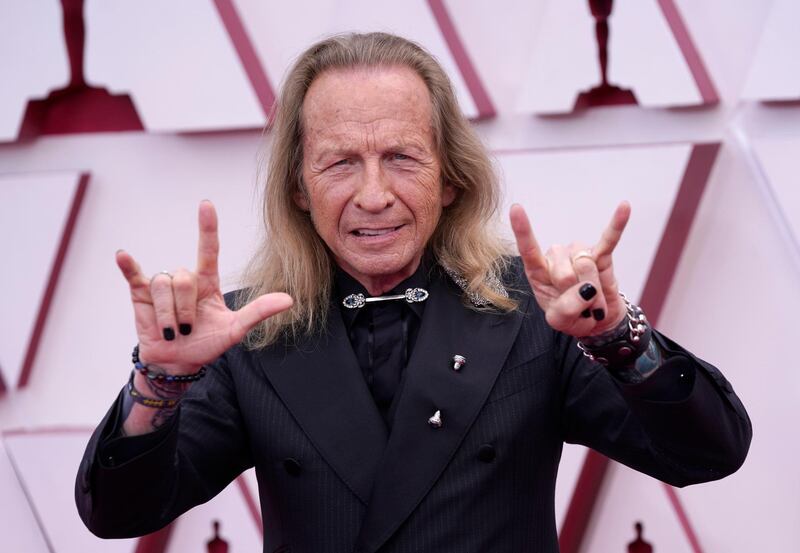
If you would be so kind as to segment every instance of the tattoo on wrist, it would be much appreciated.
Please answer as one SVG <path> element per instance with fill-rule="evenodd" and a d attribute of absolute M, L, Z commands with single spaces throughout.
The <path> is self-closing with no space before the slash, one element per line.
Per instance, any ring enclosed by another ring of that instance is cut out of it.
<path fill-rule="evenodd" d="M 150 392 L 157 398 L 167 400 L 180 400 L 191 385 L 189 382 L 166 382 L 168 381 L 145 378 L 146 383 Z M 158 408 L 151 422 L 154 429 L 158 429 L 167 424 L 174 415 L 177 409 L 177 404 L 173 407 L 168 407 Z M 165 371 L 158 366 L 150 365 L 149 367 L 152 372 L 159 373 L 165 373 Z"/>
<path fill-rule="evenodd" d="M 170 408 L 161 408 L 156 410 L 156 412 L 151 421 L 151 424 L 154 430 L 156 430 L 162 427 L 170 421 L 175 414 L 177 407 Z"/>
<path fill-rule="evenodd" d="M 127 388 L 128 392 L 126 401 L 139 404 L 154 410 L 150 423 L 152 429 L 156 430 L 168 423 L 175 413 L 183 396 L 191 384 L 187 381 L 177 381 L 154 377 L 143 377 L 148 389 L 144 393 L 136 389 L 135 382 L 137 371 L 133 370 L 129 379 Z M 160 374 L 150 371 L 154 375 Z M 125 404 L 122 409 L 125 410 Z M 163 370 L 157 367 L 158 370 Z"/>
<path fill-rule="evenodd" d="M 641 374 L 646 377 L 656 369 L 663 363 L 663 356 L 660 348 L 655 340 L 651 339 L 647 349 L 635 360 L 634 366 L 638 371 Z"/>

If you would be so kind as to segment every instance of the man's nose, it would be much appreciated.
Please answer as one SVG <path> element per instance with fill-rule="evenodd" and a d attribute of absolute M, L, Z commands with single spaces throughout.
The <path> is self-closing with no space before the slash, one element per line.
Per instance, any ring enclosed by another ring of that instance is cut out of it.
<path fill-rule="evenodd" d="M 362 172 L 354 198 L 354 202 L 357 207 L 366 211 L 373 212 L 379 212 L 391 206 L 395 200 L 390 181 L 380 165 L 380 163 L 366 163 Z"/>

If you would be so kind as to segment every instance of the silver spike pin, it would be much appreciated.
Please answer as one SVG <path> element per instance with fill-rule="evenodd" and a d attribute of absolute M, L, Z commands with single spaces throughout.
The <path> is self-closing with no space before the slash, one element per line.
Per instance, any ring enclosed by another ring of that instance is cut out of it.
<path fill-rule="evenodd" d="M 434 428 L 440 428 L 443 424 L 442 422 L 441 413 L 438 409 L 428 420 L 429 425 Z"/>
<path fill-rule="evenodd" d="M 465 365 L 467 360 L 464 356 L 457 354 L 452 357 L 453 363 L 453 370 L 458 371 Z"/>

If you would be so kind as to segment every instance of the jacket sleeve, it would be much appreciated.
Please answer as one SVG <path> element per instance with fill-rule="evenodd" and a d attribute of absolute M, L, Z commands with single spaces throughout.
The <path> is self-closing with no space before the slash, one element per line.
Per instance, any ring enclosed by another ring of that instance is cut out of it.
<path fill-rule="evenodd" d="M 76 479 L 75 496 L 79 514 L 90 531 L 102 538 L 122 538 L 138 536 L 158 530 L 192 507 L 207 501 L 217 494 L 240 473 L 252 465 L 250 453 L 227 364 L 224 356 L 209 369 L 206 377 L 192 386 L 169 424 L 150 434 L 132 437 L 120 437 L 122 392 L 89 441 Z"/>
<path fill-rule="evenodd" d="M 586 445 L 620 462 L 672 485 L 681 487 L 687 485 L 721 478 L 736 471 L 745 460 L 752 436 L 751 422 L 742 404 L 730 384 L 717 368 L 699 359 L 661 334 L 654 331 L 653 335 L 665 354 L 665 362 L 645 382 L 630 385 L 619 382 L 602 366 L 585 358 L 577 347 L 573 338 L 557 333 L 556 341 L 561 373 L 564 441 Z"/>

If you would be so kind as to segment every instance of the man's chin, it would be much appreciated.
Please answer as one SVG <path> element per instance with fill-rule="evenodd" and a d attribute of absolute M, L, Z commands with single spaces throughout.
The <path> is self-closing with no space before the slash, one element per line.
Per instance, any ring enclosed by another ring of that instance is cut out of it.
<path fill-rule="evenodd" d="M 339 266 L 369 289 L 377 286 L 381 288 L 387 287 L 390 289 L 413 274 L 419 262 L 419 258 L 405 259 L 394 256 L 382 256 L 378 255 L 367 259 L 350 260 L 344 259 L 336 259 Z"/>

